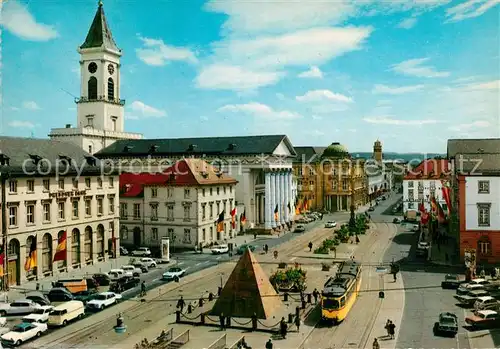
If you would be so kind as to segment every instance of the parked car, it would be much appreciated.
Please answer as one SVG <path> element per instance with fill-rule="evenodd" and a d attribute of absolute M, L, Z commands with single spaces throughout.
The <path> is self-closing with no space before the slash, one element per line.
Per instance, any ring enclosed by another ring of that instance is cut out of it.
<path fill-rule="evenodd" d="M 434 335 L 450 335 L 454 337 L 458 332 L 458 320 L 456 315 L 452 313 L 448 312 L 444 312 L 439 315 L 438 322 L 435 323 L 433 329 Z"/>
<path fill-rule="evenodd" d="M 128 276 L 139 277 L 142 273 L 141 269 L 136 267 L 132 265 L 125 265 L 120 268 L 124 271 L 125 271 L 125 276 Z"/>
<path fill-rule="evenodd" d="M 27 314 L 31 313 L 42 306 L 28 299 L 21 299 L 15 301 L 11 303 L 0 303 L 0 316 L 11 315 L 16 315 Z"/>
<path fill-rule="evenodd" d="M 305 232 L 305 227 L 302 225 L 297 225 L 294 230 L 294 233 L 301 233 Z"/>
<path fill-rule="evenodd" d="M 455 297 L 459 302 L 462 306 L 471 307 L 473 306 L 476 301 L 477 300 L 481 297 L 488 296 L 488 292 L 485 290 L 473 290 L 468 293 L 469 294 L 463 295 L 456 295 Z"/>
<path fill-rule="evenodd" d="M 48 295 L 48 299 L 52 302 L 66 302 L 74 299 L 74 297 L 67 289 L 63 288 L 53 288 L 49 291 Z"/>
<path fill-rule="evenodd" d="M 94 300 L 89 301 L 86 305 L 87 308 L 91 310 L 96 310 L 98 311 L 115 304 L 120 300 L 122 299 L 122 296 L 113 292 L 103 292 L 99 294 L 93 299 Z"/>
<path fill-rule="evenodd" d="M 296 221 L 296 222 L 301 224 L 305 224 L 309 223 L 309 220 L 308 220 L 304 218 L 301 218 Z"/>
<path fill-rule="evenodd" d="M 137 269 L 141 271 L 141 273 L 148 273 L 149 271 L 148 267 L 144 264 L 141 262 L 135 262 L 131 264 L 133 266 Z"/>
<path fill-rule="evenodd" d="M 110 285 L 109 291 L 116 293 L 121 293 L 125 291 L 133 288 L 139 285 L 140 284 L 140 280 L 141 279 L 128 276 L 123 276 L 123 277 L 117 280 Z"/>
<path fill-rule="evenodd" d="M 43 306 L 44 305 L 50 305 L 50 301 L 43 293 L 34 291 L 36 292 L 31 292 L 27 294 L 25 298 L 31 300 L 36 303 Z"/>
<path fill-rule="evenodd" d="M 48 320 L 50 312 L 54 309 L 54 307 L 50 305 L 44 305 L 37 309 L 32 313 L 22 318 L 21 322 L 30 323 L 36 322 L 41 323 L 46 323 Z"/>
<path fill-rule="evenodd" d="M 97 273 L 92 276 L 93 278 L 99 286 L 109 286 L 111 282 L 111 277 L 110 279 L 109 275 L 102 273 Z"/>
<path fill-rule="evenodd" d="M 120 247 L 119 252 L 120 250 L 120 255 L 125 256 L 129 254 L 128 250 L 125 247 L 121 246 Z"/>
<path fill-rule="evenodd" d="M 397 218 L 394 218 L 393 220 L 393 224 L 400 224 L 401 222 L 401 220 Z"/>
<path fill-rule="evenodd" d="M 151 252 L 149 248 L 145 247 L 140 247 L 133 251 L 132 250 L 132 255 L 135 256 L 142 256 L 147 257 L 151 256 Z"/>
<path fill-rule="evenodd" d="M 149 268 L 156 268 L 157 266 L 157 264 L 155 260 L 151 258 L 145 257 L 140 259 L 140 262 L 147 266 Z"/>
<path fill-rule="evenodd" d="M 48 330 L 47 324 L 43 323 L 21 323 L 13 327 L 11 331 L 1 336 L 1 341 L 3 345 L 10 346 L 19 346 L 24 343 L 34 338 L 39 337 Z"/>
<path fill-rule="evenodd" d="M 224 254 L 229 252 L 229 248 L 227 244 L 226 246 L 225 244 L 223 245 L 217 245 L 212 248 L 211 251 L 212 254 Z"/>
<path fill-rule="evenodd" d="M 465 282 L 465 279 L 460 276 L 461 275 L 453 274 L 449 274 L 445 275 L 444 281 L 441 282 L 441 287 L 444 289 L 456 289 Z"/>
<path fill-rule="evenodd" d="M 416 254 L 418 256 L 422 256 L 427 257 L 429 252 L 430 246 L 429 242 L 421 241 L 417 243 Z"/>
<path fill-rule="evenodd" d="M 52 327 L 66 326 L 70 322 L 79 319 L 83 318 L 85 314 L 85 307 L 82 301 L 72 300 L 61 304 L 55 307 L 51 313 L 49 314 L 48 325 Z"/>
<path fill-rule="evenodd" d="M 334 221 L 329 221 L 325 224 L 325 228 L 335 228 L 337 225 L 338 224 Z"/>
<path fill-rule="evenodd" d="M 178 267 L 170 267 L 164 274 L 163 272 L 162 279 L 165 280 L 169 281 L 174 280 L 178 280 L 185 275 L 186 271 L 185 269 L 182 269 Z"/>
<path fill-rule="evenodd" d="M 117 280 L 125 276 L 133 276 L 132 273 L 126 274 L 126 272 L 124 270 L 120 269 L 112 269 L 108 274 L 112 282 L 113 281 Z"/>
<path fill-rule="evenodd" d="M 375 211 L 375 207 L 372 206 L 368 208 L 368 211 L 371 212 Z"/>
<path fill-rule="evenodd" d="M 488 280 L 476 278 L 478 279 L 473 279 L 470 281 L 459 286 L 456 292 L 457 295 L 464 295 L 473 290 L 476 290 L 485 289 L 485 286 L 489 284 Z"/>
<path fill-rule="evenodd" d="M 491 296 L 485 296 L 481 297 L 478 297 L 475 303 L 474 304 L 474 310 L 478 311 L 479 310 L 492 310 L 497 311 L 499 308 L 500 302 Z"/>
<path fill-rule="evenodd" d="M 491 310 L 481 310 L 474 313 L 473 315 L 466 317 L 465 322 L 469 325 L 474 329 L 485 329 L 496 328 L 500 326 L 500 318 L 499 314 L 495 311 Z"/>
<path fill-rule="evenodd" d="M 85 304 L 95 298 L 99 293 L 97 290 L 98 289 L 90 289 L 90 290 L 78 292 L 78 293 L 73 294 L 75 300 L 77 300 L 81 301 Z"/>
<path fill-rule="evenodd" d="M 255 246 L 253 245 L 248 244 L 244 244 L 239 246 L 238 245 L 237 254 L 241 255 L 245 252 L 247 248 L 250 249 L 251 252 L 254 252 L 255 250 Z"/>

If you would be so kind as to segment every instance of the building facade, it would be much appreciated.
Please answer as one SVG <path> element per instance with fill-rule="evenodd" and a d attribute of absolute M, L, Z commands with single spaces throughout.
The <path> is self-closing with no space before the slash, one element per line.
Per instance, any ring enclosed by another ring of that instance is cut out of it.
<path fill-rule="evenodd" d="M 500 139 L 456 139 L 448 141 L 448 156 L 452 164 L 453 173 L 452 180 L 453 224 L 452 229 L 458 231 L 460 244 L 460 256 L 462 261 L 467 253 L 475 252 L 476 265 L 493 264 L 500 263 Z"/>
<path fill-rule="evenodd" d="M 53 128 L 48 136 L 55 140 L 70 142 L 77 145 L 86 151 L 92 154 L 108 146 L 118 139 L 142 139 L 142 134 L 124 132 L 124 110 L 125 100 L 121 98 L 121 67 L 120 60 L 122 52 L 116 45 L 106 20 L 102 3 L 99 3 L 98 8 L 84 43 L 79 47 L 80 61 L 81 91 L 79 98 L 75 99 L 77 106 L 77 126 L 72 128 L 70 123 L 64 128 Z"/>
<path fill-rule="evenodd" d="M 120 140 L 96 154 L 97 157 L 106 161 L 125 172 L 161 172 L 172 164 L 180 160 L 189 158 L 202 159 L 213 165 L 221 172 L 230 176 L 238 181 L 235 194 L 235 204 L 239 214 L 246 212 L 247 223 L 244 229 L 272 230 L 293 221 L 295 213 L 295 200 L 292 189 L 292 160 L 296 155 L 294 149 L 286 135 L 270 135 L 266 136 L 221 137 L 139 140 Z M 279 212 L 279 220 L 275 220 L 274 212 L 277 207 Z"/>
<path fill-rule="evenodd" d="M 409 170 L 403 178 L 403 213 L 405 217 L 412 219 L 416 218 L 419 213 L 419 206 L 422 202 L 429 213 L 431 210 L 431 201 L 434 196 L 436 202 L 440 204 L 446 214 L 448 211 L 446 200 L 443 196 L 442 187 L 445 182 L 449 180 L 450 176 L 450 167 L 448 159 L 426 159 L 413 169 Z"/>
<path fill-rule="evenodd" d="M 368 200 L 367 184 L 368 182 L 364 167 L 365 159 L 352 159 L 346 147 L 338 143 L 333 143 L 328 147 L 294 147 L 297 154 L 293 164 L 294 172 L 297 179 L 297 187 L 298 203 L 307 202 L 307 208 L 311 210 L 320 210 L 324 209 L 332 212 L 341 211 L 349 211 L 352 204 L 356 207 L 366 204 Z"/>
<path fill-rule="evenodd" d="M 101 163 L 77 146 L 56 141 L 37 139 L 0 137 L 0 170 L 5 188 L 5 230 L 3 234 L 4 242 L 7 246 L 6 279 L 9 285 L 20 285 L 27 281 L 52 276 L 62 272 L 82 269 L 86 266 L 111 258 L 119 253 L 118 176 L 114 175 L 103 176 Z M 66 260 L 53 262 L 53 258 L 60 239 L 66 231 Z M 36 262 L 31 264 L 35 267 L 25 270 L 25 262 L 29 257 L 32 246 L 36 247 Z"/>
<path fill-rule="evenodd" d="M 163 173 L 151 174 L 122 174 L 120 178 L 121 195 L 120 200 L 121 239 L 122 245 L 139 247 L 144 246 L 159 250 L 162 238 L 169 238 L 171 248 L 193 248 L 201 245 L 206 246 L 215 242 L 222 242 L 235 236 L 238 232 L 235 218 L 235 224 L 233 229 L 231 212 L 235 207 L 236 180 L 225 174 L 218 174 L 211 165 L 200 159 L 186 159 L 178 162 Z M 220 230 L 215 223 L 223 212 L 224 219 Z"/>

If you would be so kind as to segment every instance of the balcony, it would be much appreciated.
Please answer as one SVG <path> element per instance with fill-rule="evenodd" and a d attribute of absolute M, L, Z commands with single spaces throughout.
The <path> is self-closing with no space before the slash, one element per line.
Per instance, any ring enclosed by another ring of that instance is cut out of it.
<path fill-rule="evenodd" d="M 99 96 L 95 99 L 90 99 L 86 97 L 75 98 L 75 104 L 84 103 L 101 102 L 105 102 L 122 106 L 126 104 L 124 99 L 110 99 L 105 97 L 107 96 Z"/>

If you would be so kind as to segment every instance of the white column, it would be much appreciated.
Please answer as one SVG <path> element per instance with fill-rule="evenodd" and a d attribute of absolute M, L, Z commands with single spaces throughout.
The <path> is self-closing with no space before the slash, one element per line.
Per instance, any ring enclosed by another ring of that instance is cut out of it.
<path fill-rule="evenodd" d="M 272 197 L 273 193 L 271 189 L 272 187 L 272 180 L 271 173 L 266 171 L 265 176 L 265 229 L 271 229 L 272 227 L 272 222 L 273 218 L 272 211 Z"/>
<path fill-rule="evenodd" d="M 279 221 L 278 219 L 278 223 L 274 218 L 274 210 L 276 209 L 276 205 L 278 205 L 278 218 L 279 218 L 280 212 L 279 213 L 280 205 L 280 201 L 279 203 L 280 197 L 280 190 L 279 173 L 275 172 L 277 173 L 273 173 L 274 179 L 274 194 L 273 213 L 273 219 L 274 225 L 275 227 L 279 225 Z"/>
<path fill-rule="evenodd" d="M 288 172 L 285 172 L 284 177 L 284 189 L 285 213 L 285 222 L 288 223 L 290 219 L 289 220 L 290 215 L 291 205 L 290 200 L 289 189 Z M 290 207 L 290 211 L 289 209 L 288 207 Z"/>
<path fill-rule="evenodd" d="M 281 207 L 280 214 L 280 221 L 282 225 L 286 222 L 285 218 L 287 214 L 286 211 L 287 210 L 286 206 L 287 204 L 285 194 L 285 174 L 284 172 L 280 172 L 280 203 Z"/>

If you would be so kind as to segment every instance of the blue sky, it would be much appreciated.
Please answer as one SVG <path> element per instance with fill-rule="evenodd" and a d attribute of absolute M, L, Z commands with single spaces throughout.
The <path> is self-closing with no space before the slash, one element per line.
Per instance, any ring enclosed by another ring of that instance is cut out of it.
<path fill-rule="evenodd" d="M 500 137 L 499 0 L 425 0 L 243 1 L 130 1 L 104 0 L 104 9 L 115 40 L 123 52 L 121 97 L 126 99 L 126 131 L 143 133 L 147 138 L 245 135 L 286 133 L 295 145 L 327 145 L 337 140 L 353 151 L 369 151 L 377 138 L 381 140 L 386 151 L 413 152 L 446 152 L 446 139 L 472 137 Z M 5 135 L 46 137 L 51 128 L 76 123 L 76 110 L 72 95 L 79 96 L 79 56 L 76 50 L 83 42 L 97 8 L 97 1 L 9 1 L 2 7 L 2 113 L 1 132 Z"/>

